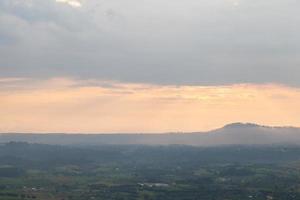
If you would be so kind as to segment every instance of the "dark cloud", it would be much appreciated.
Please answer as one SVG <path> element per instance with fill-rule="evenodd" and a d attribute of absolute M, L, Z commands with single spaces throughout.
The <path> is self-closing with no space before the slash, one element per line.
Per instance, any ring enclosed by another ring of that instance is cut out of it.
<path fill-rule="evenodd" d="M 201 84 L 210 85 L 240 83 L 259 83 L 272 82 L 299 86 L 300 60 L 300 27 L 299 2 L 294 0 L 268 0 L 264 1 L 254 0 L 202 0 L 198 1 L 160 0 L 145 1 L 131 0 L 127 1 L 113 0 L 100 2 L 96 0 L 82 1 L 82 7 L 76 8 L 50 0 L 41 1 L 37 0 L 2 0 L 0 4 L 0 77 L 34 77 L 71 76 L 80 78 L 109 79 L 132 82 L 147 82 L 159 84 Z"/>

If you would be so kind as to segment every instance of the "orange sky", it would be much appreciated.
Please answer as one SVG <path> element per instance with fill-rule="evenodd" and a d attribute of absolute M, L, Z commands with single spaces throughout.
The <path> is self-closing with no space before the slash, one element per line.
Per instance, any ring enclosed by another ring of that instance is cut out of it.
<path fill-rule="evenodd" d="M 77 132 L 89 133 L 142 132 L 199 131 L 214 129 L 232 122 L 251 122 L 268 125 L 283 126 L 289 125 L 300 126 L 300 89 L 274 84 L 259 85 L 255 84 L 244 84 L 221 86 L 192 86 L 158 85 L 123 83 L 111 81 L 87 80 L 79 80 L 68 78 L 54 78 L 46 80 L 37 80 L 17 78 L 0 79 L 0 132 Z"/>

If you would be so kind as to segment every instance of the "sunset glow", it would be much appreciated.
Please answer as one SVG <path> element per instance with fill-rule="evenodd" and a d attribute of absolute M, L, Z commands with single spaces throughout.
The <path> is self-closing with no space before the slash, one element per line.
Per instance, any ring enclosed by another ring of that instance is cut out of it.
<path fill-rule="evenodd" d="M 1 123 L 0 128 L 1 132 L 81 132 L 92 133 L 135 132 L 203 131 L 220 127 L 227 123 L 239 121 L 252 122 L 277 126 L 283 126 L 287 125 L 300 126 L 300 121 L 298 115 L 300 111 L 300 89 L 273 84 L 241 84 L 221 86 L 184 86 L 123 83 L 111 81 L 80 80 L 65 78 L 54 78 L 46 80 L 18 79 L 0 79 L 1 88 L 0 95 L 0 110 L 6 114 L 0 116 Z"/>

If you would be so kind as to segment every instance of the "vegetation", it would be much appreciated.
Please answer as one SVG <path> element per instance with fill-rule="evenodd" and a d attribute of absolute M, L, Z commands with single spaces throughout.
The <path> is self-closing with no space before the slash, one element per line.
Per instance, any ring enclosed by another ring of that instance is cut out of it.
<path fill-rule="evenodd" d="M 135 199 L 142 200 L 194 200 L 198 199 L 205 200 L 244 200 L 248 199 L 263 200 L 300 199 L 300 147 L 296 146 L 236 146 L 204 148 L 185 146 L 120 146 L 113 145 L 105 146 L 55 146 L 12 142 L 0 145 L 0 200 L 26 200 L 30 199 L 53 200 L 131 200 Z"/>

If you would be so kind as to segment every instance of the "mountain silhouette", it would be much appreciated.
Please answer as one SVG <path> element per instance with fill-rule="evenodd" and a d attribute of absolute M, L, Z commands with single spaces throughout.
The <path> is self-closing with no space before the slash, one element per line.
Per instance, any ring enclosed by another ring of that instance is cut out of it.
<path fill-rule="evenodd" d="M 270 145 L 283 144 L 300 145 L 300 128 L 292 127 L 276 127 L 266 126 L 250 123 L 238 123 L 240 122 L 226 125 L 224 127 L 214 130 L 206 132 L 182 133 L 149 134 L 34 134 L 14 133 L 0 134 L 0 142 L 4 143 L 12 141 L 23 142 L 48 144 L 69 145 L 108 145 L 112 144 L 127 145 L 171 145 L 175 144 L 182 145 L 207 146 L 234 145 Z"/>

